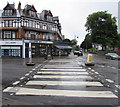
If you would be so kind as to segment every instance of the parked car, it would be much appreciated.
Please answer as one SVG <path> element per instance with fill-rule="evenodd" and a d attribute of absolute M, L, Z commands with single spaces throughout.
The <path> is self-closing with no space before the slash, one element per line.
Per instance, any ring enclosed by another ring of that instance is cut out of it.
<path fill-rule="evenodd" d="M 116 59 L 120 60 L 120 56 L 115 53 L 108 53 L 106 54 L 105 55 L 106 59 Z"/>
<path fill-rule="evenodd" d="M 83 52 L 81 51 L 74 51 L 74 55 L 83 56 Z"/>

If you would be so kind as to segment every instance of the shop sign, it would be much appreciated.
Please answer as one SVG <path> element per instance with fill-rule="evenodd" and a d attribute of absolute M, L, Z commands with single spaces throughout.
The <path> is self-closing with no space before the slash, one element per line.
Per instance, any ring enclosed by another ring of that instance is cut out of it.
<path fill-rule="evenodd" d="M 2 41 L 1 40 L 0 45 L 22 45 L 22 41 Z"/>
<path fill-rule="evenodd" d="M 33 40 L 24 40 L 25 43 L 35 43 L 48 44 L 53 44 L 53 42 L 51 41 L 45 41 Z"/>

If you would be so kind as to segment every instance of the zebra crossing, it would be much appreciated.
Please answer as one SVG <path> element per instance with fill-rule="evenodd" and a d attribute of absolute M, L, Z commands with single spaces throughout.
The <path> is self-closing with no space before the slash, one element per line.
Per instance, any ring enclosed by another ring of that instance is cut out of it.
<path fill-rule="evenodd" d="M 29 80 L 25 82 L 25 84 L 21 85 L 23 86 L 17 85 L 13 87 L 9 87 L 3 90 L 3 92 L 11 93 L 15 93 L 11 95 L 21 96 L 25 95 L 44 96 L 56 96 L 69 97 L 73 97 L 80 98 L 78 97 L 95 98 L 118 98 L 118 96 L 114 94 L 111 90 L 107 88 L 103 89 L 104 85 L 100 82 L 95 80 L 93 76 L 89 74 L 88 70 L 84 67 L 79 67 L 77 64 L 73 66 L 72 65 L 70 62 L 68 64 L 62 63 L 59 65 L 53 65 L 50 63 L 64 62 L 66 62 L 62 60 L 58 61 L 51 60 L 49 63 L 42 67 L 44 68 L 41 69 L 37 68 L 36 71 L 35 75 L 33 75 L 32 79 Z M 18 81 L 13 84 L 18 83 L 19 83 L 19 81 Z M 87 89 L 87 87 L 90 87 L 90 89 Z M 28 73 L 27 75 L 29 75 Z M 34 70 L 35 72 L 35 69 Z"/>

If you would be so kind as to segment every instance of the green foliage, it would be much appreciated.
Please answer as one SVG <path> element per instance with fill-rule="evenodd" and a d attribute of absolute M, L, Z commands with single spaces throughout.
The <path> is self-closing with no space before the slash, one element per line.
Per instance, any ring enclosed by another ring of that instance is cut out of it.
<path fill-rule="evenodd" d="M 87 21 L 85 25 L 87 31 L 92 35 L 91 38 L 92 43 L 102 44 L 102 47 L 105 47 L 110 45 L 111 46 L 114 48 L 116 45 L 117 39 L 118 41 L 117 31 L 116 18 L 111 16 L 113 15 L 106 12 L 108 11 L 99 11 L 101 12 L 96 12 L 92 14 L 91 14 L 87 17 Z"/>
<path fill-rule="evenodd" d="M 71 45 L 71 40 L 66 38 L 66 39 L 63 40 L 63 42 L 68 42 L 69 45 Z"/>
<path fill-rule="evenodd" d="M 76 46 L 77 44 L 77 40 L 75 39 L 69 40 L 71 39 L 65 39 L 62 41 L 67 42 L 68 42 L 70 46 Z"/>
<path fill-rule="evenodd" d="M 77 45 L 77 40 L 76 39 L 72 39 L 71 42 L 71 46 Z"/>
<path fill-rule="evenodd" d="M 79 51 L 80 49 L 81 48 L 77 45 L 75 48 L 76 51 Z"/>
<path fill-rule="evenodd" d="M 92 48 L 92 36 L 88 34 L 87 34 L 84 40 L 81 44 L 80 47 L 84 49 L 88 49 Z"/>

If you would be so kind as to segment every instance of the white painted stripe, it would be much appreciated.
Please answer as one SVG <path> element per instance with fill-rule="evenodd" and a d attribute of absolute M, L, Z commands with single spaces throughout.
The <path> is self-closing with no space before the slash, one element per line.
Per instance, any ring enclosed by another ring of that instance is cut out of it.
<path fill-rule="evenodd" d="M 19 87 L 7 87 L 7 88 L 2 91 L 4 92 L 16 92 L 21 88 Z"/>
<path fill-rule="evenodd" d="M 70 90 L 59 90 L 45 89 L 39 89 L 25 88 L 21 88 L 17 93 L 16 91 L 16 95 L 43 95 L 58 96 L 73 97 L 88 97 L 103 98 L 119 98 L 117 96 L 110 91 L 82 91 L 74 90 L 76 91 Z"/>
<path fill-rule="evenodd" d="M 60 85 L 73 86 L 79 86 L 83 85 L 88 86 L 104 86 L 99 82 L 88 82 L 82 81 L 84 82 L 75 81 L 69 82 L 71 81 L 28 81 L 26 85 Z"/>
<path fill-rule="evenodd" d="M 56 71 L 54 70 L 65 71 L 86 71 L 86 69 L 40 69 L 43 70 L 47 70 L 51 71 L 49 70 Z"/>
<path fill-rule="evenodd" d="M 93 72 L 96 71 L 92 69 L 91 71 Z"/>
<path fill-rule="evenodd" d="M 106 66 L 101 65 L 102 68 Z"/>
<path fill-rule="evenodd" d="M 21 82 L 19 81 L 17 81 L 12 84 L 14 85 L 16 85 Z"/>
<path fill-rule="evenodd" d="M 37 74 L 83 74 L 88 75 L 90 73 L 86 72 L 37 72 Z"/>
<path fill-rule="evenodd" d="M 97 72 L 95 72 L 95 74 L 100 74 Z"/>
<path fill-rule="evenodd" d="M 62 64 L 60 65 L 56 65 L 58 66 L 52 65 L 46 65 L 43 67 L 49 68 L 50 67 L 54 68 L 52 67 L 73 67 L 73 64 Z M 75 65 L 74 67 L 80 67 L 76 65 Z"/>
<path fill-rule="evenodd" d="M 30 75 L 28 74 L 28 73 L 24 75 L 26 76 Z"/>
<path fill-rule="evenodd" d="M 110 79 L 107 79 L 105 80 L 111 83 L 114 83 L 114 81 Z"/>
<path fill-rule="evenodd" d="M 91 70 L 90 66 L 88 69 Z"/>
<path fill-rule="evenodd" d="M 77 78 L 81 79 L 79 78 L 84 79 L 94 79 L 90 76 L 68 76 L 56 75 L 34 75 L 33 78 L 59 78 L 72 79 L 79 79 Z"/>
<path fill-rule="evenodd" d="M 7 92 L 11 90 L 13 87 L 7 87 L 7 88 L 3 90 L 3 92 Z"/>
<path fill-rule="evenodd" d="M 12 96 L 13 94 L 14 93 L 9 94 Z"/>
<path fill-rule="evenodd" d="M 31 69 L 34 70 L 36 69 Z"/>
<path fill-rule="evenodd" d="M 66 68 L 71 69 L 82 69 L 84 67 L 69 67 L 57 66 L 47 66 L 42 68 L 55 68 L 53 69 L 58 68 L 56 69 L 61 68 L 68 69 Z"/>
<path fill-rule="evenodd" d="M 110 68 L 115 69 L 116 69 L 118 68 L 112 67 Z"/>
<path fill-rule="evenodd" d="M 32 73 L 34 71 L 29 71 L 29 73 Z"/>
<path fill-rule="evenodd" d="M 20 80 L 24 79 L 26 77 L 21 77 Z"/>
<path fill-rule="evenodd" d="M 114 85 L 119 89 L 120 89 L 120 85 Z"/>

